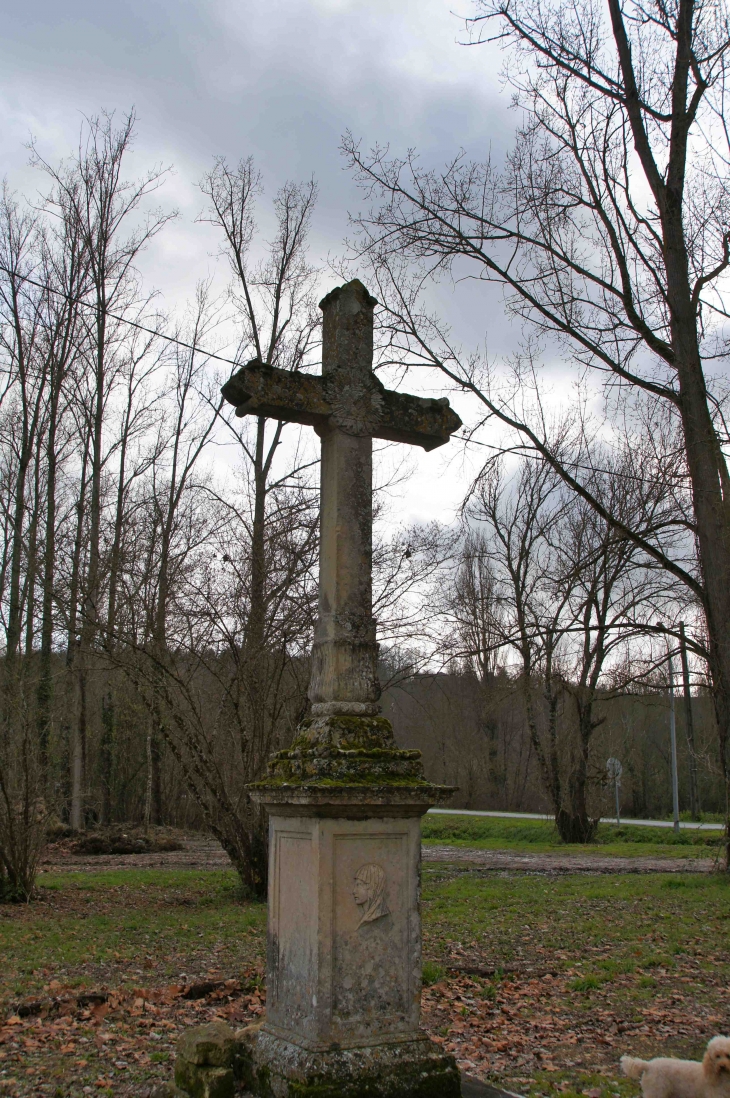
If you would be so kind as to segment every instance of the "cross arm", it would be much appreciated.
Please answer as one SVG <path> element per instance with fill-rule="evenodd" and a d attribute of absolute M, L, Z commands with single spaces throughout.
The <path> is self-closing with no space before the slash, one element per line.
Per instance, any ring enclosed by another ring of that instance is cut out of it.
<path fill-rule="evenodd" d="M 368 374 L 365 383 L 352 388 L 352 376 L 335 371 L 325 378 L 266 366 L 257 360 L 252 360 L 229 379 L 222 388 L 223 397 L 236 408 L 236 415 L 240 417 L 250 414 L 313 426 L 321 432 L 329 422 L 347 433 L 368 435 L 390 441 L 420 446 L 429 451 L 448 442 L 450 437 L 463 423 L 445 398 L 431 399 L 387 390 L 373 374 Z"/>
<path fill-rule="evenodd" d="M 374 432 L 375 437 L 391 441 L 421 446 L 424 450 L 429 451 L 448 442 L 452 434 L 462 426 L 461 418 L 451 409 L 447 398 L 431 399 L 384 389 L 381 422 Z"/>
<path fill-rule="evenodd" d="M 222 394 L 227 401 L 236 406 L 236 415 L 242 417 L 249 414 L 260 415 L 280 420 L 305 424 L 317 427 L 325 424 L 331 410 L 324 396 L 321 377 L 270 367 L 254 359 L 234 374 L 222 388 Z"/>

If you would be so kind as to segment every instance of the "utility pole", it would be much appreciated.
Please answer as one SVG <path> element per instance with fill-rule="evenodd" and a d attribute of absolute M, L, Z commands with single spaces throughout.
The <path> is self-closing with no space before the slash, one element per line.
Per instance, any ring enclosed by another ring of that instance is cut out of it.
<path fill-rule="evenodd" d="M 672 795 L 673 807 L 673 829 L 676 834 L 680 833 L 679 816 L 678 781 L 675 712 L 673 655 L 670 645 L 669 636 L 663 623 L 658 622 L 656 627 L 665 632 L 667 643 L 667 655 L 669 682 L 669 713 L 670 735 Z"/>
<path fill-rule="evenodd" d="M 680 638 L 680 652 L 682 668 L 686 735 L 688 747 L 689 759 L 690 793 L 690 806 L 692 818 L 697 821 L 700 816 L 700 807 L 697 760 L 695 747 L 691 691 L 687 652 L 687 648 L 684 622 L 679 622 Z"/>
<path fill-rule="evenodd" d="M 617 826 L 620 826 L 620 799 L 619 794 L 622 771 L 622 764 L 617 758 L 612 757 L 607 760 L 607 771 L 609 779 L 614 783 L 616 817 Z"/>

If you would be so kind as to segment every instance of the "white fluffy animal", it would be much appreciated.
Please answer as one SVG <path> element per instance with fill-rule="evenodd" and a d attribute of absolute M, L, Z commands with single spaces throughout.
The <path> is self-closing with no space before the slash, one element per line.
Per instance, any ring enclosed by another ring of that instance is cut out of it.
<path fill-rule="evenodd" d="M 640 1080 L 644 1098 L 730 1098 L 730 1037 L 717 1036 L 711 1039 L 701 1062 L 680 1060 L 671 1058 L 657 1058 L 647 1061 L 628 1056 L 621 1057 L 621 1069 L 629 1077 Z"/>

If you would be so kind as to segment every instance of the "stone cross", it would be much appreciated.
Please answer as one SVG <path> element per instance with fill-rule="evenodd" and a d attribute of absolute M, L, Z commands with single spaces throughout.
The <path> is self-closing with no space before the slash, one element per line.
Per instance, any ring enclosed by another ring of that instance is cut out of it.
<path fill-rule="evenodd" d="M 378 711 L 377 650 L 372 607 L 372 438 L 419 445 L 428 451 L 446 443 L 462 423 L 445 398 L 435 400 L 388 391 L 372 372 L 373 344 L 373 310 L 376 302 L 358 279 L 330 292 L 320 304 L 324 315 L 321 377 L 267 367 L 255 360 L 235 374 L 221 390 L 239 416 L 254 414 L 313 426 L 322 439 L 321 470 L 321 536 L 318 621 L 313 650 L 313 668 L 309 693 L 313 715 L 375 715 Z"/>
<path fill-rule="evenodd" d="M 323 298 L 322 376 L 313 376 L 271 368 L 255 361 L 240 369 L 221 390 L 238 415 L 252 414 L 312 425 L 322 439 L 319 613 L 312 653 L 311 716 L 302 723 L 291 747 L 274 755 L 266 777 L 249 788 L 253 798 L 268 809 L 270 845 L 266 1021 L 256 1037 L 253 1059 L 259 1094 L 281 1098 L 290 1096 L 421 1098 L 454 1098 L 461 1092 L 456 1064 L 419 1031 L 421 976 L 420 881 L 420 818 L 427 808 L 454 792 L 425 781 L 419 752 L 398 750 L 389 720 L 379 715 L 376 630 L 372 612 L 372 438 L 380 438 L 432 449 L 445 443 L 462 424 L 445 399 L 435 400 L 388 391 L 372 372 L 374 300 L 360 281 L 353 280 Z"/>

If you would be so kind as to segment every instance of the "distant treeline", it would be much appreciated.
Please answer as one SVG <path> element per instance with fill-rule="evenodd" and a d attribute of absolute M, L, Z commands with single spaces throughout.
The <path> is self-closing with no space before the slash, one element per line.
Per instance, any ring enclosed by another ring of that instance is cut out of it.
<path fill-rule="evenodd" d="M 400 746 L 422 750 L 427 775 L 431 780 L 459 787 L 449 806 L 483 810 L 498 810 L 553 813 L 526 722 L 520 681 L 499 674 L 486 689 L 473 675 L 465 674 L 420 675 L 385 692 L 384 713 L 391 719 Z M 591 816 L 614 814 L 614 784 L 607 782 L 606 761 L 613 756 L 622 763 L 620 802 L 623 815 L 648 818 L 670 817 L 672 810 L 669 703 L 666 693 L 629 693 L 597 701 L 599 724 L 591 741 L 588 774 L 588 806 Z M 712 698 L 705 692 L 691 698 L 701 811 L 723 814 L 725 805 Z M 675 698 L 680 812 L 690 811 L 690 754 L 687 741 L 684 697 L 680 690 Z M 570 753 L 559 744 L 565 786 L 569 781 Z M 564 735 L 571 736 L 569 720 Z"/>

